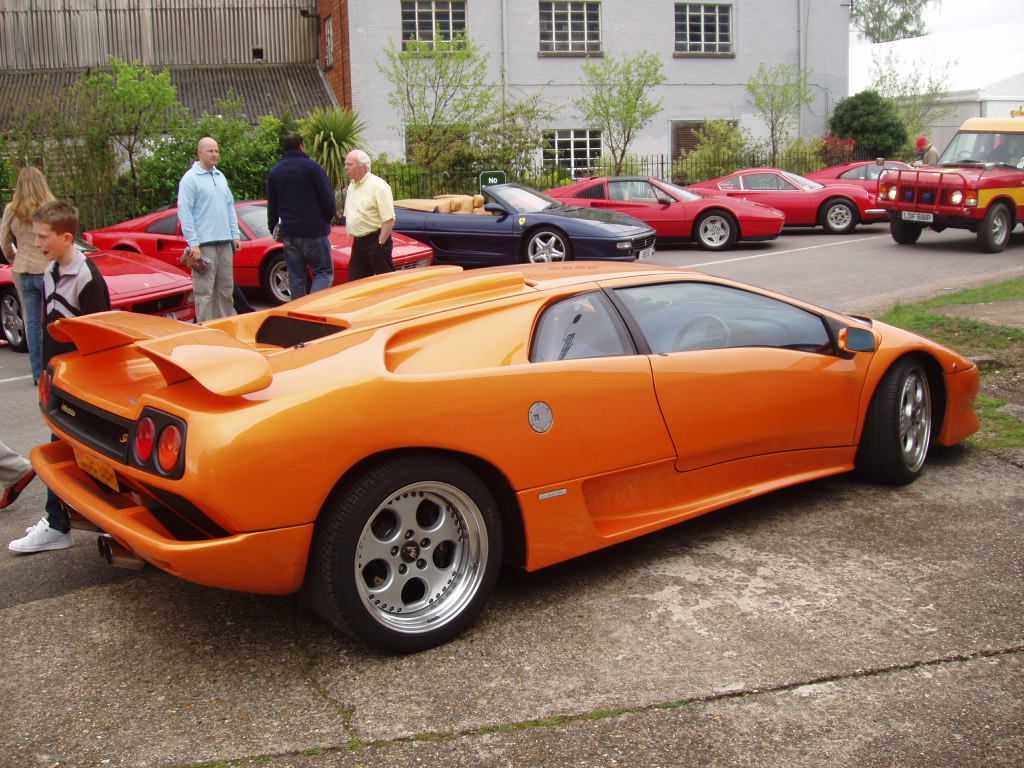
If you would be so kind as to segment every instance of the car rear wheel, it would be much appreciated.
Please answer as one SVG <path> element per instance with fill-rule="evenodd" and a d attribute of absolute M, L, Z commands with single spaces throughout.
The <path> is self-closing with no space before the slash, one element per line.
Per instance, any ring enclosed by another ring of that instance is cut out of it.
<path fill-rule="evenodd" d="M 287 266 L 282 251 L 277 251 L 268 256 L 262 270 L 262 289 L 267 298 L 277 304 L 282 304 L 291 300 L 290 283 Z"/>
<path fill-rule="evenodd" d="M 890 232 L 894 241 L 899 244 L 909 245 L 917 242 L 923 230 L 923 226 L 917 224 L 909 223 L 897 218 L 890 218 Z"/>
<path fill-rule="evenodd" d="M 896 363 L 883 377 L 873 397 L 869 408 L 855 462 L 857 474 L 870 481 L 897 485 L 910 483 L 920 474 L 930 447 L 932 424 L 932 404 L 927 374 L 918 360 L 905 358 Z"/>
<path fill-rule="evenodd" d="M 524 260 L 530 263 L 545 263 L 572 260 L 572 250 L 567 236 L 559 230 L 549 227 L 541 227 L 531 233 L 524 250 Z"/>
<path fill-rule="evenodd" d="M 996 253 L 1001 252 L 1007 247 L 1012 226 L 1009 212 L 1006 206 L 1002 204 L 995 204 L 990 207 L 977 231 L 977 238 L 980 249 L 986 253 Z"/>
<path fill-rule="evenodd" d="M 27 352 L 28 348 L 25 324 L 19 296 L 13 285 L 0 290 L 0 322 L 4 338 L 12 350 L 19 352 Z"/>
<path fill-rule="evenodd" d="M 496 504 L 486 485 L 463 465 L 444 456 L 403 456 L 379 463 L 336 491 L 329 499 L 318 520 L 311 553 L 306 593 L 312 608 L 328 623 L 380 650 L 395 653 L 417 652 L 451 640 L 470 624 L 481 611 L 497 577 L 502 551 L 502 531 Z"/>
<path fill-rule="evenodd" d="M 711 211 L 703 214 L 696 220 L 694 227 L 695 238 L 699 247 L 706 250 L 724 250 L 732 247 L 738 237 L 738 227 L 734 218 L 726 213 L 718 211 Z"/>
<path fill-rule="evenodd" d="M 844 234 L 853 230 L 858 222 L 858 213 L 855 205 L 848 200 L 841 199 L 827 201 L 822 210 L 820 216 L 820 224 L 829 232 L 833 234 Z"/>

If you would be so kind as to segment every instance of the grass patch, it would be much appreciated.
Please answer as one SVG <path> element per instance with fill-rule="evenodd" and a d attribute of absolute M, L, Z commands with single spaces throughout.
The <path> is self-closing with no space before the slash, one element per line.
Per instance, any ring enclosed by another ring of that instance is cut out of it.
<path fill-rule="evenodd" d="M 1009 448 L 1024 447 L 1024 422 L 1009 413 L 999 410 L 1007 404 L 1003 400 L 983 394 L 979 394 L 975 407 L 982 424 L 981 431 L 970 438 L 969 442 L 980 448 Z"/>

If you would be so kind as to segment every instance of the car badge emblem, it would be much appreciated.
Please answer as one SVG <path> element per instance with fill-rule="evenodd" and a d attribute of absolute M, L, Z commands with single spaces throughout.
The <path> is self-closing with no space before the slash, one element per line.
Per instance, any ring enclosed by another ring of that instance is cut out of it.
<path fill-rule="evenodd" d="M 553 424 L 553 414 L 551 409 L 546 403 L 538 401 L 531 405 L 529 412 L 529 420 L 531 428 L 538 433 L 542 434 L 550 430 Z"/>
<path fill-rule="evenodd" d="M 523 225 L 525 225 L 526 221 L 526 217 L 520 217 L 518 220 L 518 224 L 522 226 Z"/>

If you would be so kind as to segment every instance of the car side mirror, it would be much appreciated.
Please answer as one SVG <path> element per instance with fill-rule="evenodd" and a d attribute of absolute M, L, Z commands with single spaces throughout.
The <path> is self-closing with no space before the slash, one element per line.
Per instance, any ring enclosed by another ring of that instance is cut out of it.
<path fill-rule="evenodd" d="M 870 330 L 862 328 L 852 327 L 847 327 L 840 330 L 838 336 L 838 345 L 841 350 L 847 352 L 875 352 L 877 348 L 877 340 L 875 334 Z"/>
<path fill-rule="evenodd" d="M 660 196 L 656 199 L 658 203 L 664 205 L 670 205 L 674 200 L 667 196 Z"/>
<path fill-rule="evenodd" d="M 484 210 L 488 212 L 493 214 L 497 214 L 506 215 L 507 213 L 504 207 L 499 204 L 493 202 L 489 202 L 484 205 Z"/>

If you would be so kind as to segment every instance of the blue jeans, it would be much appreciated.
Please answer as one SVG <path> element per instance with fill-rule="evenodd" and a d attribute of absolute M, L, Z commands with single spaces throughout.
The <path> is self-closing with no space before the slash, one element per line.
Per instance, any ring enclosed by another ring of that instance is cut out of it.
<path fill-rule="evenodd" d="M 307 274 L 311 270 L 313 278 L 309 294 L 331 286 L 334 278 L 334 264 L 328 236 L 311 238 L 297 237 L 283 237 L 284 255 L 288 270 L 292 301 L 306 295 Z"/>
<path fill-rule="evenodd" d="M 22 302 L 26 328 L 26 340 L 28 345 L 30 365 L 34 382 L 38 383 L 42 372 L 43 340 L 42 308 L 43 304 L 43 275 L 20 272 L 14 272 L 14 279 Z"/>

